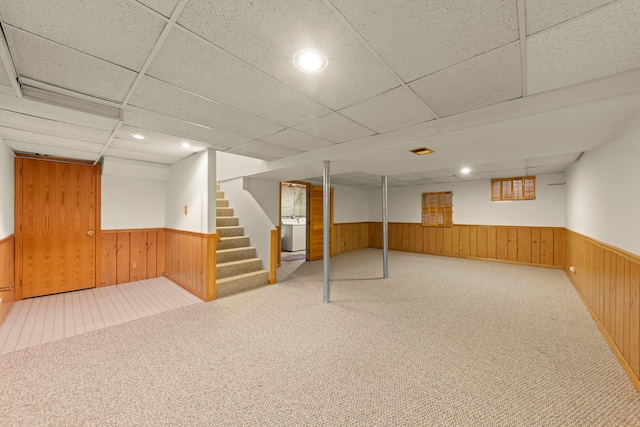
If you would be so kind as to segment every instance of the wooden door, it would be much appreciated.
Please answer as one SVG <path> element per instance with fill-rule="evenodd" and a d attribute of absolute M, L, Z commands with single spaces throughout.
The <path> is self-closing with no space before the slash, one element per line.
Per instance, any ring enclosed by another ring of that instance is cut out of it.
<path fill-rule="evenodd" d="M 307 217 L 307 231 L 308 235 L 307 242 L 307 260 L 317 260 L 323 258 L 323 223 L 324 219 L 323 212 L 323 186 L 310 186 L 307 200 L 308 200 Z M 334 197 L 333 189 L 330 189 L 330 241 L 333 242 L 333 222 L 334 216 L 333 201 Z M 329 246 L 331 247 L 330 255 L 333 256 L 333 243 Z"/>
<path fill-rule="evenodd" d="M 21 208 L 22 266 L 22 298 L 38 296 L 95 287 L 96 283 L 96 244 L 98 232 L 98 194 L 99 166 L 56 162 L 30 159 L 20 159 L 22 163 L 21 170 L 21 192 L 22 204 Z"/>

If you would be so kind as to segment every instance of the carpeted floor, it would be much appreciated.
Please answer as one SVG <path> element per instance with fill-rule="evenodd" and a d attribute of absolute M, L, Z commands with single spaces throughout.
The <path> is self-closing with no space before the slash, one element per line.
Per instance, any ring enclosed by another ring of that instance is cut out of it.
<path fill-rule="evenodd" d="M 369 249 L 332 257 L 332 304 L 322 304 L 322 261 L 307 262 L 278 284 L 204 304 L 198 304 L 1 356 L 0 426 L 83 425 L 348 426 L 640 426 L 640 396 L 618 363 L 562 271 L 478 261 L 390 252 L 390 280 L 381 280 L 381 251 Z"/>

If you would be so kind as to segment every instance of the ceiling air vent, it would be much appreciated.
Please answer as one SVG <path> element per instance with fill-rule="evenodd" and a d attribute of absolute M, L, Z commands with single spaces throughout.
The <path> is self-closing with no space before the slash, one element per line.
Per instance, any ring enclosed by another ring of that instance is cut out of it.
<path fill-rule="evenodd" d="M 417 148 L 409 150 L 411 152 L 417 155 L 421 155 L 430 154 L 434 152 L 434 151 L 430 149 L 425 147 L 420 147 L 422 148 Z"/>

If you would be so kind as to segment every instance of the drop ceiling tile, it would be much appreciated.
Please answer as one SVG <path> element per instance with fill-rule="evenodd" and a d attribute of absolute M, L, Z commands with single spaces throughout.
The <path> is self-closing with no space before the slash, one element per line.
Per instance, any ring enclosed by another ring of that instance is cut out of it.
<path fill-rule="evenodd" d="M 196 36 L 180 28 L 174 28 L 165 42 L 150 68 L 147 74 L 158 79 L 208 98 L 285 126 L 291 127 L 331 112 L 328 108 L 272 78 Z"/>
<path fill-rule="evenodd" d="M 273 0 L 266 2 L 227 0 L 190 0 L 177 22 L 181 25 L 252 65 L 334 110 L 340 109 L 398 86 L 397 78 L 371 54 L 334 14 L 319 1 L 311 0 Z M 311 74 L 301 72 L 293 66 L 292 60 L 297 51 L 310 46 L 321 51 L 327 56 L 329 63 L 324 72 Z"/>
<path fill-rule="evenodd" d="M 583 16 L 529 37 L 527 43 L 528 69 L 528 94 L 534 94 L 595 79 L 640 67 L 640 0 L 627 0 L 618 2 Z"/>
<path fill-rule="evenodd" d="M 68 149 L 75 149 L 83 151 L 99 152 L 105 144 L 97 143 L 93 143 L 85 141 L 68 138 L 59 137 L 38 133 L 22 130 L 4 127 L 0 127 L 0 136 L 7 140 L 10 140 L 45 146 L 55 146 Z"/>
<path fill-rule="evenodd" d="M 106 143 L 111 134 L 111 132 L 94 128 L 51 120 L 34 116 L 0 109 L 0 126 L 13 129 L 22 130 L 59 137 L 101 144 Z"/>
<path fill-rule="evenodd" d="M 288 129 L 260 139 L 261 140 L 272 144 L 305 152 L 335 145 L 334 143 L 296 131 L 292 129 Z"/>
<path fill-rule="evenodd" d="M 180 0 L 136 0 L 149 7 L 159 13 L 167 17 L 170 17 L 179 1 Z"/>
<path fill-rule="evenodd" d="M 576 17 L 610 3 L 616 0 L 582 0 L 578 1 L 572 0 L 530 0 L 526 2 L 526 23 L 527 35 L 531 35 L 540 31 Z"/>
<path fill-rule="evenodd" d="M 178 145 L 172 145 L 155 141 L 150 141 L 146 140 L 142 141 L 133 141 L 124 139 L 114 138 L 109 147 L 111 149 L 117 149 L 140 153 L 165 156 L 179 158 L 185 158 L 196 152 L 202 151 L 207 148 L 204 146 L 194 146 L 188 149 L 183 148 Z"/>
<path fill-rule="evenodd" d="M 557 164 L 573 163 L 582 153 L 569 153 L 567 154 L 530 158 L 526 158 L 526 167 L 531 168 L 543 166 L 547 166 Z"/>
<path fill-rule="evenodd" d="M 202 125 L 226 132 L 250 138 L 259 138 L 280 131 L 283 127 L 273 123 L 191 93 L 146 76 L 141 82 L 131 99 L 130 104 L 141 108 L 189 122 Z"/>
<path fill-rule="evenodd" d="M 504 170 L 500 171 L 490 172 L 491 178 L 507 178 L 527 176 L 526 170 L 523 168 L 517 168 L 519 169 L 508 170 Z"/>
<path fill-rule="evenodd" d="M 18 72 L 21 76 L 73 91 L 113 101 L 122 102 L 136 77 L 136 73 L 121 67 L 30 34 L 10 26 L 4 26 L 4 30 L 15 61 Z"/>
<path fill-rule="evenodd" d="M 517 2 L 498 0 L 471 1 L 465 0 L 423 1 L 404 0 L 394 1 L 391 7 L 388 0 L 331 0 L 335 5 L 391 67 L 407 82 L 411 81 L 446 68 L 519 39 L 518 29 Z"/>
<path fill-rule="evenodd" d="M 370 173 L 359 171 L 355 171 L 357 172 L 350 172 L 350 175 L 356 177 L 365 177 L 370 178 L 374 177 L 377 179 L 381 178 L 380 177 L 376 175 L 374 175 Z"/>
<path fill-rule="evenodd" d="M 103 155 L 118 158 L 125 159 L 143 161 L 147 162 L 170 165 L 182 159 L 179 157 L 161 155 L 136 151 L 125 150 L 117 148 L 108 148 Z"/>
<path fill-rule="evenodd" d="M 527 167 L 527 175 L 534 176 L 546 174 L 559 173 L 565 172 L 567 168 L 572 164 L 570 163 L 565 163 L 561 164 L 557 164 L 545 166 L 535 167 Z"/>
<path fill-rule="evenodd" d="M 135 127 L 202 142 L 215 146 L 220 146 L 228 148 L 234 147 L 251 141 L 251 139 L 246 137 L 216 130 L 205 126 L 192 123 L 132 106 L 127 106 L 124 110 L 124 123 Z"/>
<path fill-rule="evenodd" d="M 93 1 L 74 0 L 56 1 L 24 0 L 0 0 L 0 8 L 5 23 L 93 56 L 133 70 L 139 71 L 151 52 L 165 25 L 161 18 L 127 0 Z"/>
<path fill-rule="evenodd" d="M 7 75 L 5 70 L 4 67 L 0 67 L 0 85 L 4 86 L 11 87 L 11 81 Z"/>
<path fill-rule="evenodd" d="M 414 82 L 410 86 L 426 104 L 430 106 L 438 116 L 442 117 L 468 111 L 517 98 L 522 96 L 522 89 L 520 65 L 520 54 L 519 41 L 451 67 L 447 69 Z"/>
<path fill-rule="evenodd" d="M 434 178 L 432 179 L 433 183 L 448 183 L 459 182 L 463 180 L 461 179 L 456 176 L 447 176 L 445 177 L 440 177 Z"/>
<path fill-rule="evenodd" d="M 228 152 L 253 157 L 265 159 L 274 159 L 292 156 L 301 153 L 301 151 L 283 147 L 265 142 L 261 141 L 254 141 L 247 144 L 227 150 Z"/>
<path fill-rule="evenodd" d="M 219 150 L 226 150 L 227 147 L 213 145 L 198 141 L 189 139 L 141 129 L 124 125 L 120 127 L 114 135 L 114 138 L 150 146 L 172 150 L 176 155 L 179 153 L 201 151 L 208 148 Z M 138 133 L 145 136 L 145 140 L 137 140 L 130 135 Z M 181 144 L 186 142 L 192 146 L 188 148 L 181 147 Z"/>
<path fill-rule="evenodd" d="M 479 173 L 459 174 L 456 175 L 464 181 L 485 180 L 491 179 L 492 177 L 491 173 L 485 172 L 477 172 Z"/>
<path fill-rule="evenodd" d="M 60 157 L 85 160 L 96 160 L 98 157 L 99 151 L 88 151 L 93 149 L 92 144 L 88 145 L 88 150 L 83 150 L 73 149 L 56 146 L 35 144 L 22 141 L 5 140 L 12 150 L 21 152 Z"/>
<path fill-rule="evenodd" d="M 511 170 L 520 168 L 524 168 L 526 166 L 524 160 L 518 160 L 499 162 L 485 163 L 480 166 L 487 172 L 494 172 L 504 170 Z"/>
<path fill-rule="evenodd" d="M 336 143 L 341 143 L 373 135 L 375 132 L 354 122 L 347 118 L 337 113 L 333 113 L 294 127 L 296 130 Z"/>
<path fill-rule="evenodd" d="M 407 87 L 400 87 L 384 93 L 341 110 L 338 112 L 352 120 L 380 133 L 386 132 L 437 118 L 430 109 Z"/>
<path fill-rule="evenodd" d="M 389 179 L 397 181 L 412 181 L 422 179 L 422 177 L 415 174 L 399 174 L 397 175 L 393 175 L 389 176 Z"/>
<path fill-rule="evenodd" d="M 445 169 L 440 169 L 442 170 L 431 170 L 419 172 L 417 172 L 414 174 L 424 178 L 430 179 L 435 178 L 448 177 L 452 175 L 450 171 Z"/>

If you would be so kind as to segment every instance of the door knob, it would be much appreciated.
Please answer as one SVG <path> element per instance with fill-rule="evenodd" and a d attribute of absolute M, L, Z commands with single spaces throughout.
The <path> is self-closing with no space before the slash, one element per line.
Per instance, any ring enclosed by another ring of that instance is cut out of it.
<path fill-rule="evenodd" d="M 87 235 L 90 236 L 94 235 L 93 234 L 93 232 L 94 231 L 91 230 L 87 231 Z"/>

